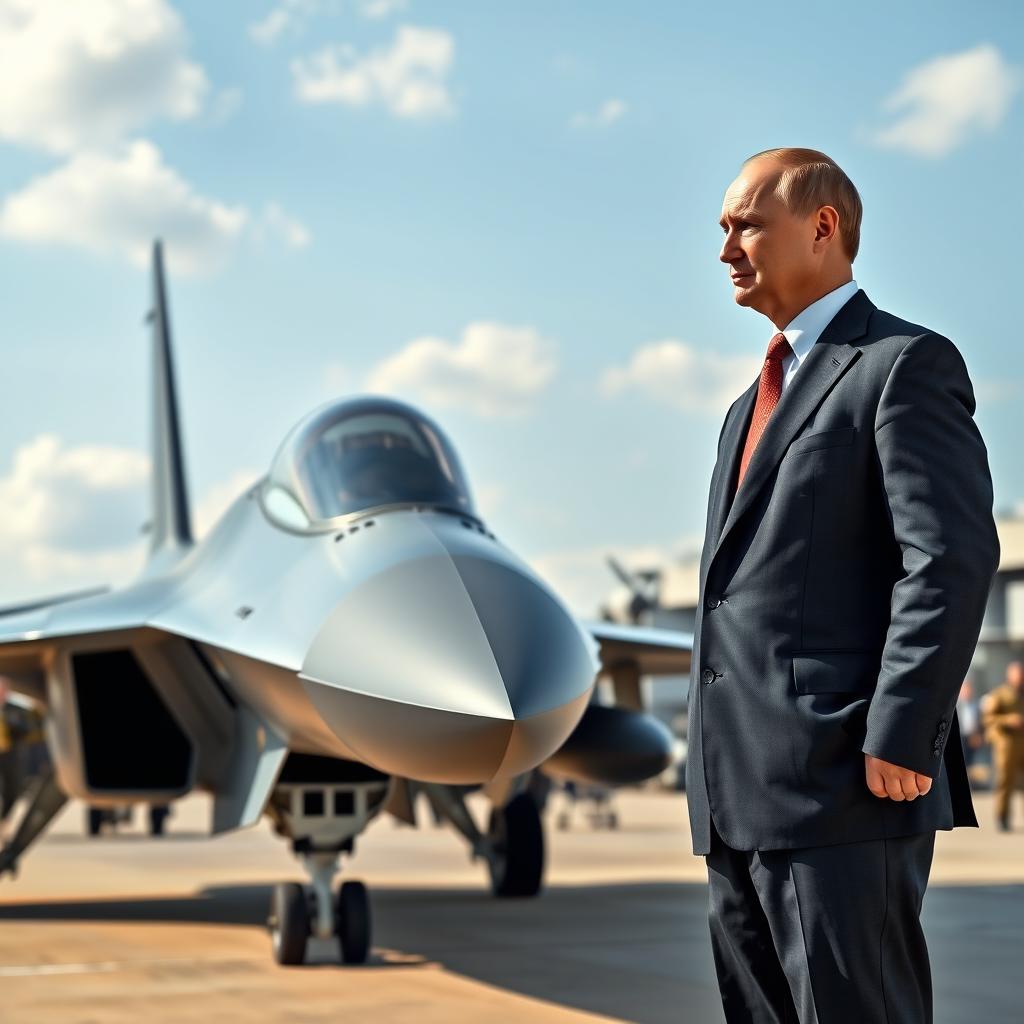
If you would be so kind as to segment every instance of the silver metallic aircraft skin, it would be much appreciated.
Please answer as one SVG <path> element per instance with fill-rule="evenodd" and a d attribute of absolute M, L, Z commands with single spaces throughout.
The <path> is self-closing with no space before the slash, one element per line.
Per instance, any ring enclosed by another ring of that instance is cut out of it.
<path fill-rule="evenodd" d="M 5 619 L 5 642 L 57 649 L 59 642 L 146 629 L 199 643 L 210 657 L 237 668 L 228 673 L 235 691 L 292 750 L 362 760 L 387 773 L 429 782 L 478 784 L 530 770 L 559 748 L 581 717 L 600 666 L 597 641 L 581 629 L 552 591 L 517 556 L 464 515 L 426 508 L 381 510 L 354 519 L 344 531 L 302 536 L 274 527 L 260 507 L 259 484 L 237 500 L 210 535 L 168 574 L 146 579 L 119 592 L 98 595 Z M 268 673 L 260 676 L 241 667 L 245 661 L 262 663 Z"/>
<path fill-rule="evenodd" d="M 46 710 L 47 739 L 57 776 L 0 862 L 9 869 L 68 795 L 96 804 L 172 800 L 198 787 L 214 794 L 212 833 L 248 826 L 271 811 L 297 848 L 337 852 L 381 807 L 364 802 L 325 839 L 324 823 L 306 821 L 281 780 L 288 757 L 309 755 L 387 776 L 387 810 L 414 824 L 410 786 L 422 786 L 482 856 L 489 852 L 460 807 L 461 787 L 485 786 L 497 809 L 520 792 L 538 766 L 582 781 L 631 782 L 665 767 L 666 729 L 642 714 L 639 675 L 687 673 L 692 638 L 681 633 L 578 621 L 550 587 L 489 530 L 463 487 L 462 506 L 434 501 L 391 501 L 300 525 L 273 511 L 282 453 L 264 478 L 236 500 L 202 543 L 192 539 L 173 371 L 160 243 L 154 249 L 153 512 L 150 559 L 140 578 L 124 589 L 90 591 L 0 611 L 0 672 Z M 458 481 L 457 457 L 437 425 L 410 405 L 380 396 L 364 396 L 316 409 L 284 442 L 284 455 L 323 424 L 358 416 L 406 417 L 436 439 L 441 459 Z M 153 733 L 163 763 L 148 764 L 145 743 L 127 744 L 134 722 L 119 723 L 120 733 L 96 732 L 94 707 L 101 699 L 109 672 L 114 715 L 136 679 L 156 696 L 133 706 Z M 571 740 L 593 701 L 595 683 L 603 673 L 613 680 L 618 707 L 592 716 L 575 750 Z M 330 915 L 319 861 L 312 869 L 325 933 Z M 131 753 L 111 755 L 111 735 Z"/>

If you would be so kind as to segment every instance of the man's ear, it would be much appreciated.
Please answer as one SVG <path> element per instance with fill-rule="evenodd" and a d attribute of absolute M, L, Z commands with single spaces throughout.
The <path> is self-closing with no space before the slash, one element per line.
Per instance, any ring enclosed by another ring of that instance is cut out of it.
<path fill-rule="evenodd" d="M 839 215 L 835 208 L 830 206 L 822 206 L 818 212 L 816 230 L 816 241 L 830 240 L 839 235 Z"/>

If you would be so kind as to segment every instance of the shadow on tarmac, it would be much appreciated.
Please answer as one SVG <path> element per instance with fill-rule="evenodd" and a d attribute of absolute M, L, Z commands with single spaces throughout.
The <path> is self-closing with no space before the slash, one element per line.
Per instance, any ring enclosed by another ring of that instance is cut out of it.
<path fill-rule="evenodd" d="M 685 1020 L 713 1023 L 722 1019 L 707 931 L 707 891 L 705 885 L 669 883 L 548 887 L 539 899 L 497 900 L 482 890 L 374 887 L 370 893 L 374 923 L 374 949 L 367 965 L 334 967 L 347 972 L 396 966 L 434 965 L 489 985 L 570 1008 L 646 1024 Z M 1017 984 L 1019 952 L 1024 946 L 1024 885 L 934 885 L 928 889 L 923 915 L 931 954 L 937 1024 L 972 1024 L 979 1020 L 1019 1020 L 1022 998 Z M 0 921 L 65 921 L 217 924 L 264 929 L 271 888 L 269 883 L 208 888 L 191 897 L 0 904 Z M 330 969 L 324 962 L 290 970 Z"/>

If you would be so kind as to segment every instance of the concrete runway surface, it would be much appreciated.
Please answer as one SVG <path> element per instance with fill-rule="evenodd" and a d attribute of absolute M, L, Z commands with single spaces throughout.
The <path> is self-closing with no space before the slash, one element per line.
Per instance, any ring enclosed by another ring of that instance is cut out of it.
<path fill-rule="evenodd" d="M 705 863 L 690 853 L 684 796 L 646 791 L 617 794 L 618 831 L 594 830 L 578 808 L 569 832 L 552 827 L 560 796 L 549 803 L 548 887 L 539 899 L 498 901 L 488 896 L 483 863 L 471 863 L 465 844 L 447 829 L 435 829 L 424 803 L 418 832 L 384 818 L 373 822 L 341 874 L 368 883 L 374 919 L 374 945 L 368 965 L 340 966 L 331 943 L 311 943 L 312 965 L 293 969 L 274 966 L 264 925 L 272 883 L 303 876 L 285 845 L 264 825 L 210 841 L 199 836 L 209 807 L 202 796 L 180 802 L 164 840 L 145 837 L 140 807 L 136 825 L 110 837 L 84 838 L 82 805 L 72 804 L 24 861 L 18 879 L 0 881 L 0 1023 L 110 1024 L 171 1021 L 270 1022 L 373 1021 L 377 1024 L 632 1021 L 647 1024 L 720 1024 L 722 1017 L 707 934 Z M 932 958 L 937 1024 L 1010 1024 L 1024 1019 L 1024 828 L 1007 836 L 994 832 L 990 795 L 976 795 L 983 828 L 940 833 L 924 914 Z M 470 802 L 483 821 L 483 802 Z"/>

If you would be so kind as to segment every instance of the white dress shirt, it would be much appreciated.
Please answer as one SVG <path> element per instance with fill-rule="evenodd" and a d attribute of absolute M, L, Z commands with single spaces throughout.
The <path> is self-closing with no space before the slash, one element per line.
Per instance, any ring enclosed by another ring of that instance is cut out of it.
<path fill-rule="evenodd" d="M 785 391 L 799 367 L 828 324 L 844 304 L 855 294 L 859 287 L 854 279 L 825 294 L 801 311 L 782 331 L 793 351 L 783 359 L 783 373 L 782 390 Z"/>

